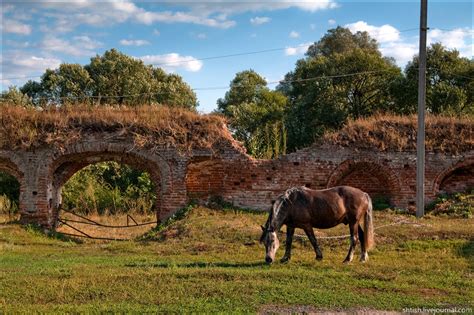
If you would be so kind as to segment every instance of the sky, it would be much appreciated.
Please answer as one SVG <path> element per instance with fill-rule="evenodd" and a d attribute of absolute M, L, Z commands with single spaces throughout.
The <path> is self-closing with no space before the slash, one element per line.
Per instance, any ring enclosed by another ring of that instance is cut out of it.
<path fill-rule="evenodd" d="M 253 69 L 267 79 L 270 89 L 289 72 L 294 69 L 296 60 L 303 58 L 308 45 L 320 39 L 329 29 L 339 26 L 347 27 L 352 31 L 366 31 L 377 40 L 383 55 L 395 58 L 398 65 L 402 67 L 418 52 L 419 1 L 382 1 L 314 0 L 300 1 L 280 0 L 240 1 L 210 0 L 205 2 L 190 0 L 185 2 L 147 0 L 138 2 L 130 0 L 108 1 L 79 0 L 67 1 L 46 0 L 28 1 L 2 1 L 1 24 L 0 89 L 4 90 L 13 85 L 20 86 L 30 79 L 37 80 L 45 70 L 57 68 L 63 62 L 85 64 L 89 63 L 90 58 L 114 47 L 126 54 L 163 68 L 168 72 L 180 74 L 197 94 L 199 102 L 198 111 L 207 113 L 215 109 L 217 99 L 224 96 L 230 82 L 238 71 Z M 473 1 L 438 1 L 428 0 L 428 43 L 440 42 L 450 49 L 457 49 L 461 55 L 469 58 L 473 58 Z"/>

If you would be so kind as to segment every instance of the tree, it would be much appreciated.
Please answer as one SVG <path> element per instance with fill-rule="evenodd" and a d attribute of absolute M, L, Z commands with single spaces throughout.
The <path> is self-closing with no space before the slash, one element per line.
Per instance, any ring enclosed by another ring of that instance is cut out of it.
<path fill-rule="evenodd" d="M 164 70 L 145 65 L 141 60 L 128 56 L 112 48 L 102 55 L 93 57 L 88 65 L 82 66 L 78 64 L 61 64 L 57 70 L 46 70 L 41 79 L 41 83 L 29 81 L 21 88 L 22 92 L 30 97 L 33 104 L 47 103 L 64 104 L 65 102 L 82 103 L 92 98 L 95 104 L 115 104 L 136 106 L 146 104 L 161 104 L 176 107 L 182 107 L 194 110 L 198 104 L 196 95 L 189 85 L 185 83 L 179 75 L 173 74 L 166 74 Z"/>
<path fill-rule="evenodd" d="M 428 111 L 436 114 L 443 113 L 450 113 L 457 114 L 470 113 L 474 112 L 473 97 L 474 84 L 472 79 L 474 72 L 474 61 L 460 56 L 458 50 L 448 50 L 438 42 L 427 48 L 426 107 Z M 417 107 L 418 83 L 418 73 L 419 61 L 418 56 L 415 56 L 412 61 L 407 64 L 405 71 L 405 76 L 394 85 L 392 93 L 396 96 L 397 102 L 403 108 L 405 113 L 415 112 Z"/>
<path fill-rule="evenodd" d="M 105 52 L 104 55 L 91 58 L 90 64 L 85 67 L 94 82 L 92 90 L 92 94 L 97 97 L 99 103 L 117 104 L 124 105 L 139 105 L 147 102 L 146 94 L 151 93 L 152 73 L 150 68 L 145 66 L 142 61 L 128 56 L 114 49 Z"/>
<path fill-rule="evenodd" d="M 1 92 L 0 97 L 5 104 L 11 104 L 19 106 L 27 106 L 31 105 L 31 102 L 29 97 L 20 91 L 17 87 L 13 86 L 10 86 L 8 90 L 8 91 Z"/>
<path fill-rule="evenodd" d="M 267 84 L 266 80 L 253 70 L 251 69 L 237 73 L 233 80 L 231 82 L 229 91 L 226 93 L 224 98 L 218 99 L 217 103 L 219 112 L 223 113 L 228 116 L 230 115 L 230 112 L 227 110 L 229 106 L 241 104 L 246 103 L 255 103 L 257 99 L 260 92 L 265 89 Z"/>
<path fill-rule="evenodd" d="M 71 64 L 63 63 L 55 70 L 48 69 L 42 77 L 40 86 L 42 96 L 45 97 L 54 102 L 60 104 L 66 101 L 72 103 L 82 103 L 86 101 L 86 99 L 92 95 L 92 89 L 93 82 L 87 70 L 82 66 L 78 64 Z M 31 83 L 30 86 L 23 87 L 25 90 L 37 88 Z"/>
<path fill-rule="evenodd" d="M 243 142 L 249 154 L 255 157 L 268 159 L 277 157 L 282 154 L 286 153 L 286 131 L 284 119 L 287 103 L 287 99 L 282 93 L 266 89 L 262 89 L 256 96 L 255 102 L 237 104 L 228 106 L 227 109 L 231 117 L 231 128 L 234 132 L 235 138 Z"/>
<path fill-rule="evenodd" d="M 218 111 L 222 113 L 229 118 L 230 128 L 233 133 L 235 138 L 243 142 L 249 154 L 258 158 L 272 158 L 280 155 L 286 153 L 286 131 L 284 123 L 284 117 L 287 105 L 287 99 L 282 93 L 269 90 L 266 86 L 266 80 L 253 70 L 238 72 L 230 84 L 230 88 L 223 99 L 218 100 Z"/>
<path fill-rule="evenodd" d="M 309 48 L 305 58 L 298 60 L 294 71 L 287 74 L 283 83 L 278 86 L 278 90 L 287 95 L 290 105 L 287 121 L 288 133 L 288 146 L 290 151 L 309 145 L 326 130 L 339 128 L 348 120 L 371 115 L 378 111 L 393 111 L 396 105 L 390 91 L 390 85 L 401 76 L 401 71 L 395 64 L 393 59 L 383 57 L 377 49 L 377 43 L 365 32 L 360 32 L 353 34 L 347 29 L 339 27 L 329 31 L 320 41 L 314 44 Z"/>

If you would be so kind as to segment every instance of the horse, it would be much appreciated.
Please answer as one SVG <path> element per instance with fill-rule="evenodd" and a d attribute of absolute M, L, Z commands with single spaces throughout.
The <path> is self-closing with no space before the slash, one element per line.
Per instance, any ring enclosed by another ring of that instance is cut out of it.
<path fill-rule="evenodd" d="M 277 233 L 283 225 L 287 225 L 287 233 L 285 253 L 280 262 L 288 262 L 291 257 L 291 247 L 295 228 L 300 228 L 304 230 L 314 249 L 316 256 L 316 260 L 321 260 L 323 256 L 312 228 L 326 229 L 334 227 L 342 223 L 349 226 L 350 236 L 350 247 L 344 263 L 352 262 L 356 243 L 360 238 L 361 250 L 360 262 L 368 261 L 368 252 L 374 245 L 373 208 L 370 196 L 361 190 L 350 186 L 339 186 L 322 190 L 315 190 L 304 187 L 293 187 L 287 190 L 275 200 L 265 225 L 261 227 L 263 231 L 259 242 L 264 243 L 266 252 L 265 258 L 266 264 L 271 264 L 275 259 L 275 255 L 279 245 Z M 363 218 L 364 224 L 364 229 L 358 226 Z"/>

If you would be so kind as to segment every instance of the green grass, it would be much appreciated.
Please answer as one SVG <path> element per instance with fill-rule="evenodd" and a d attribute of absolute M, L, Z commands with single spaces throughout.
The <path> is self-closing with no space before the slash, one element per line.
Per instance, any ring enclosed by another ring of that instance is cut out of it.
<path fill-rule="evenodd" d="M 144 312 L 255 313 L 270 306 L 285 307 L 310 306 L 316 309 L 354 309 L 401 310 L 406 307 L 473 307 L 474 287 L 473 283 L 474 251 L 473 219 L 461 219 L 430 217 L 418 220 L 411 217 L 377 212 L 375 224 L 379 226 L 402 219 L 414 224 L 395 225 L 376 230 L 376 248 L 371 252 L 369 263 L 363 264 L 356 261 L 349 265 L 341 264 L 347 250 L 347 240 L 322 240 L 324 261 L 316 261 L 309 242 L 303 239 L 295 240 L 292 261 L 287 264 L 276 263 L 270 266 L 263 264 L 264 248 L 258 242 L 260 226 L 266 219 L 265 215 L 248 212 L 213 210 L 196 207 L 183 219 L 175 222 L 150 241 L 105 242 L 93 241 L 76 241 L 48 237 L 33 229 L 27 229 L 14 224 L 0 225 L 0 313 L 63 312 L 98 312 L 102 311 L 125 312 Z M 348 234 L 345 225 L 331 230 L 321 231 L 326 235 Z M 280 248 L 278 255 L 282 257 L 284 248 Z"/>

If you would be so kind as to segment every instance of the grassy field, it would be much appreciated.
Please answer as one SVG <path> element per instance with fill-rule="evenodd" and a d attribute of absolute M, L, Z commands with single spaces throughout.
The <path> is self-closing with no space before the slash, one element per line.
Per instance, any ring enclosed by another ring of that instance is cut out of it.
<path fill-rule="evenodd" d="M 376 248 L 371 252 L 369 263 L 363 264 L 356 261 L 349 265 L 341 264 L 348 247 L 348 240 L 322 240 L 324 261 L 316 261 L 309 243 L 304 237 L 294 242 L 293 259 L 289 264 L 276 263 L 270 266 L 264 265 L 264 247 L 258 243 L 260 228 L 266 218 L 264 214 L 194 208 L 186 218 L 157 233 L 149 233 L 148 241 L 109 242 L 84 240 L 78 241 L 46 236 L 33 229 L 24 228 L 16 224 L 0 224 L 0 312 L 98 312 L 103 311 L 126 312 L 160 312 L 249 313 L 285 310 L 298 311 L 357 309 L 372 310 L 401 310 L 408 307 L 438 308 L 443 307 L 474 307 L 474 244 L 473 219 L 429 217 L 419 220 L 408 216 L 376 212 L 375 227 L 402 221 L 406 223 L 386 226 L 376 230 Z M 345 226 L 318 232 L 319 236 L 348 234 Z M 282 256 L 285 249 L 281 248 L 277 255 Z"/>

